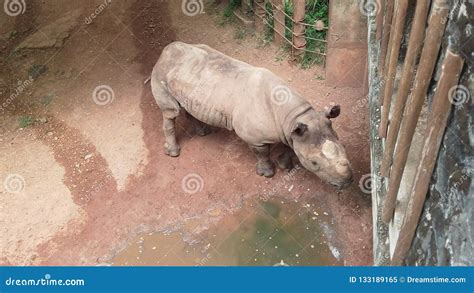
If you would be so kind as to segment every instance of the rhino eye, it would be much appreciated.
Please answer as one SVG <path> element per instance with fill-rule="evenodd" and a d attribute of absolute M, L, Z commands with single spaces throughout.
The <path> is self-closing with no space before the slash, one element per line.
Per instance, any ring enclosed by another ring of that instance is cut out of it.
<path fill-rule="evenodd" d="M 319 164 L 317 162 L 313 161 L 311 162 L 313 166 L 317 166 Z"/>

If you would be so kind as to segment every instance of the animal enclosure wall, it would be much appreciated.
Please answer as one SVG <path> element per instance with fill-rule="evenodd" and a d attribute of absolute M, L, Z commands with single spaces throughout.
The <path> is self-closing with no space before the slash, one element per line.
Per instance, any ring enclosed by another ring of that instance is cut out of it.
<path fill-rule="evenodd" d="M 400 264 L 408 265 L 473 265 L 473 230 L 474 184 L 472 180 L 474 135 L 472 122 L 474 113 L 472 94 L 474 86 L 472 66 L 474 46 L 472 39 L 472 23 L 474 7 L 472 1 L 431 1 L 426 26 L 438 18 L 443 31 L 439 52 L 430 56 L 417 53 L 414 57 L 414 67 L 421 71 L 420 66 L 430 58 L 436 61 L 433 73 L 427 85 L 424 102 L 411 145 L 407 162 L 396 198 L 393 218 L 387 226 L 382 219 L 383 206 L 386 199 L 387 189 L 391 174 L 385 177 L 381 176 L 381 167 L 388 140 L 380 137 L 379 126 L 384 118 L 383 111 L 388 109 L 388 134 L 394 114 L 394 106 L 399 98 L 398 92 L 402 85 L 400 78 L 406 69 L 406 59 L 410 57 L 410 45 L 419 2 L 415 1 L 393 1 L 385 0 L 378 16 L 386 19 L 388 3 L 395 2 L 394 19 L 399 12 L 400 3 L 406 2 L 406 16 L 401 24 L 401 39 L 400 51 L 394 63 L 396 68 L 392 102 L 387 105 L 381 98 L 387 84 L 386 73 L 388 63 L 381 60 L 384 55 L 384 35 L 376 32 L 382 28 L 376 14 L 368 18 L 369 32 L 369 103 L 371 122 L 372 190 L 374 221 L 374 263 L 380 265 L 393 263 L 400 230 L 406 221 L 407 207 L 414 196 L 412 186 L 417 183 L 415 176 L 419 167 L 420 157 L 424 155 L 422 142 L 430 120 L 426 121 L 436 102 L 436 93 L 442 80 L 443 66 L 449 52 L 464 62 L 460 76 L 458 85 L 451 87 L 448 94 L 437 98 L 449 99 L 449 115 L 422 211 L 410 248 Z M 424 35 L 426 27 L 423 21 L 421 44 L 422 48 L 424 38 L 428 39 L 428 34 Z M 417 86 L 414 76 L 408 80 L 413 89 Z M 408 114 L 407 109 L 402 109 L 402 125 Z M 412 91 L 408 98 L 407 105 L 413 97 Z"/>

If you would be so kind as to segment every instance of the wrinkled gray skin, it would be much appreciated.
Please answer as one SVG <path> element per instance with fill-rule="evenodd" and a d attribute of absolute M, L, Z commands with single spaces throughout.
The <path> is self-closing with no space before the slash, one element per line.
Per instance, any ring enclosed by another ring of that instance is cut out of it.
<path fill-rule="evenodd" d="M 274 176 L 274 165 L 270 158 L 270 145 L 278 143 L 282 143 L 287 146 L 285 152 L 278 157 L 278 166 L 289 170 L 298 160 L 306 168 L 325 181 L 340 188 L 348 186 L 352 180 L 352 170 L 345 151 L 331 125 L 331 119 L 337 117 L 340 111 L 339 106 L 334 105 L 321 112 L 316 112 L 305 99 L 287 87 L 285 82 L 268 70 L 255 67 L 227 56 L 205 45 L 192 45 L 179 42 L 175 42 L 168 45 L 163 51 L 153 70 L 151 77 L 152 92 L 163 115 L 163 126 L 165 137 L 165 154 L 174 157 L 179 155 L 180 149 L 175 137 L 175 118 L 179 115 L 180 109 L 184 109 L 195 126 L 197 134 L 204 135 L 210 133 L 208 125 L 234 130 L 240 138 L 249 144 L 257 158 L 257 174 L 268 177 Z"/>

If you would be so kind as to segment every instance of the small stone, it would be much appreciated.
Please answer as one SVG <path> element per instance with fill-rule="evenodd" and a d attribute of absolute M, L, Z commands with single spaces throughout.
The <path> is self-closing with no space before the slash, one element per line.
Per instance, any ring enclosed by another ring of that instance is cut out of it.
<path fill-rule="evenodd" d="M 208 210 L 208 215 L 212 217 L 217 217 L 221 215 L 221 210 L 219 208 L 215 208 L 213 209 L 209 211 Z"/>
<path fill-rule="evenodd" d="M 91 153 L 89 154 L 88 154 L 83 158 L 86 160 L 90 159 L 91 157 L 92 159 L 93 154 Z"/>

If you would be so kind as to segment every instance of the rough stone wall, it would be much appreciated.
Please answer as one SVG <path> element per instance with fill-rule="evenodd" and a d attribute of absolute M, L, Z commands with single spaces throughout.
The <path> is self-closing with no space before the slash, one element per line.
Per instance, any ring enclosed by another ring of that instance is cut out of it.
<path fill-rule="evenodd" d="M 432 58 L 438 58 L 438 64 L 428 94 L 428 102 L 431 102 L 440 71 L 443 58 L 447 47 L 462 54 L 466 62 L 460 80 L 460 95 L 455 96 L 461 100 L 455 100 L 439 154 L 424 208 L 411 249 L 405 263 L 407 265 L 474 265 L 474 183 L 472 179 L 474 163 L 473 147 L 474 143 L 474 77 L 473 66 L 474 38 L 472 34 L 474 27 L 474 2 L 470 0 L 449 0 L 446 5 L 450 5 L 451 9 L 440 55 Z M 386 227 L 379 219 L 380 210 L 379 206 L 384 196 L 384 180 L 377 176 L 380 157 L 380 143 L 375 130 L 371 132 L 371 144 L 373 181 L 374 229 L 374 259 L 376 265 L 387 264 L 387 244 L 385 235 Z M 380 53 L 380 45 L 375 38 L 375 20 L 372 16 L 369 20 L 369 68 L 369 104 L 372 130 L 378 128 L 377 101 L 370 97 L 378 95 L 380 78 L 377 66 Z M 399 62 L 403 64 L 404 57 L 409 30 L 406 29 Z M 414 5 L 410 5 L 408 16 L 413 14 Z"/>
<path fill-rule="evenodd" d="M 458 95 L 459 100 L 453 102 L 454 106 L 451 115 L 438 157 L 429 192 L 413 244 L 406 262 L 407 265 L 474 265 L 474 182 L 472 178 L 474 166 L 474 128 L 473 124 L 474 114 L 474 80 L 473 63 L 474 42 L 473 33 L 474 5 L 473 1 L 450 1 L 451 9 L 450 17 L 444 39 L 442 52 L 444 52 L 447 46 L 459 52 L 465 59 L 465 64 L 461 78 L 459 91 L 463 91 L 468 95 Z M 444 56 L 440 56 L 440 62 Z"/>

